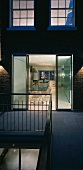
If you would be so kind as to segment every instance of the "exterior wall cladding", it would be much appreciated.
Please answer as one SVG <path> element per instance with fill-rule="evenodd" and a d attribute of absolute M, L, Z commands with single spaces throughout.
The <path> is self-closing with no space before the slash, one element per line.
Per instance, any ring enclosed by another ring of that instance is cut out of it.
<path fill-rule="evenodd" d="M 67 31 L 63 30 L 53 31 L 49 31 L 47 30 L 49 23 L 49 0 L 36 0 L 36 22 L 35 20 L 36 30 L 34 31 L 27 31 L 29 30 L 21 31 L 23 30 L 17 31 L 8 31 L 7 29 L 9 26 L 9 0 L 2 0 L 2 61 L 5 69 L 8 73 L 9 74 L 5 74 L 5 78 L 7 81 L 7 88 L 4 82 L 3 84 L 3 91 L 11 92 L 11 75 L 12 63 L 11 56 L 12 58 L 12 53 L 16 53 L 37 54 L 73 54 L 73 73 L 73 106 L 74 110 L 83 110 L 83 72 L 78 71 L 81 69 L 83 62 L 83 28 L 82 19 L 83 21 L 82 14 L 82 0 L 76 0 L 75 8 L 76 8 L 75 16 L 76 18 L 76 24 L 77 30 L 71 30 Z M 5 82 L 3 80 L 4 78 L 4 74 L 0 76 L 3 77 L 0 81 Z M 1 88 L 0 87 L 0 92 L 2 92 Z M 0 86 L 2 83 L 0 82 Z"/>

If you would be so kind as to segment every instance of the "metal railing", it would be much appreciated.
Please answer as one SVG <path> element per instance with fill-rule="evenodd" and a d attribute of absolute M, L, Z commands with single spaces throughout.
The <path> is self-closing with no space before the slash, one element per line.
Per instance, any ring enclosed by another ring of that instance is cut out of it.
<path fill-rule="evenodd" d="M 3 131 L 8 131 L 6 132 L 13 131 L 34 131 L 38 132 L 45 131 L 46 121 L 48 116 L 50 116 L 52 122 L 52 98 L 51 94 L 33 94 L 25 93 L 27 94 L 21 93 L 16 93 L 8 94 L 0 93 L 0 132 Z M 52 123 L 51 124 L 52 126 Z"/>
<path fill-rule="evenodd" d="M 51 110 L 52 104 L 50 101 L 48 112 L 46 123 L 44 135 L 44 138 L 43 143 L 40 150 L 38 161 L 36 170 L 50 170 L 51 168 L 51 143 L 52 129 L 52 111 Z"/>

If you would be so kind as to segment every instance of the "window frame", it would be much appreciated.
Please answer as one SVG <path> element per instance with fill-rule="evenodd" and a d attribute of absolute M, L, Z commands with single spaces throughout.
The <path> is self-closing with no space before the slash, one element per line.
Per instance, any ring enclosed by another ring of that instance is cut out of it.
<path fill-rule="evenodd" d="M 76 24 L 75 19 L 76 21 L 75 16 L 75 10 L 76 12 L 75 7 L 75 1 L 77 0 L 73 0 L 74 2 L 74 8 L 73 6 L 74 12 L 74 24 L 72 25 L 51 25 L 51 9 L 52 11 L 51 4 L 51 0 L 49 0 L 49 23 L 48 30 L 77 30 Z M 69 8 L 60 8 L 61 9 L 65 9 L 65 10 Z M 54 9 L 58 9 L 59 11 L 59 8 L 53 8 Z M 58 16 L 57 18 L 59 18 Z M 58 1 L 59 1 L 60 0 L 58 0 Z"/>
<path fill-rule="evenodd" d="M 9 28 L 6 29 L 9 30 L 36 30 L 35 25 L 36 25 L 35 20 L 35 12 L 36 14 L 35 9 L 35 0 L 34 1 L 34 9 L 33 7 L 34 13 L 34 25 L 31 26 L 27 25 L 23 26 L 19 25 L 17 26 L 13 26 L 13 9 L 14 11 L 13 6 L 13 0 L 9 0 Z M 20 9 L 21 8 L 17 9 L 20 10 Z M 19 0 L 19 1 L 20 1 L 21 0 Z M 23 9 L 23 8 L 22 7 L 22 9 Z M 27 8 L 26 9 L 27 11 Z M 25 9 L 24 8 L 24 10 L 25 10 Z M 30 8 L 30 10 L 31 10 L 31 9 Z"/>

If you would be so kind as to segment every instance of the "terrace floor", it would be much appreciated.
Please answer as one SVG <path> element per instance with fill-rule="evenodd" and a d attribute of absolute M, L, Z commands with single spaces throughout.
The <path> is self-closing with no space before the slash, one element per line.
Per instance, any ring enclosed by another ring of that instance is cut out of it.
<path fill-rule="evenodd" d="M 53 117 L 53 121 L 52 119 L 53 124 L 52 129 L 53 127 L 52 144 L 52 170 L 83 170 L 83 113 L 81 112 L 61 112 L 53 111 L 52 113 Z"/>

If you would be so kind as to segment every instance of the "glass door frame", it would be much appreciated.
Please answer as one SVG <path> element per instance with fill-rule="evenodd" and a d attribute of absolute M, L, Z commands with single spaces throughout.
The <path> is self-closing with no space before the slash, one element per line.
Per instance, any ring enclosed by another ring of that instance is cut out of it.
<path fill-rule="evenodd" d="M 64 111 L 62 110 L 67 111 L 65 110 L 69 111 L 67 110 L 73 110 L 73 55 L 71 54 L 56 54 L 56 110 L 60 111 Z M 61 56 L 66 56 L 64 57 L 69 56 L 71 57 L 71 62 L 70 60 L 71 64 L 71 100 L 70 98 L 71 102 L 71 108 L 70 109 L 68 108 L 69 109 L 65 108 L 67 109 L 63 108 L 64 109 L 60 108 L 62 109 L 58 108 L 58 57 Z"/>
<path fill-rule="evenodd" d="M 12 93 L 14 93 L 14 59 L 15 55 L 17 57 L 26 57 L 26 93 L 28 93 L 29 89 L 29 84 L 28 86 L 29 78 L 29 55 L 28 55 L 25 53 L 13 53 L 12 56 L 12 74 L 11 75 L 12 77 L 11 81 L 12 79 L 11 84 L 11 89 Z M 28 100 L 28 98 L 26 94 L 26 109 L 23 110 L 27 110 L 28 108 L 28 104 L 27 106 Z M 14 98 L 12 94 L 11 99 L 11 101 L 12 103 L 13 104 Z M 13 109 L 13 105 L 12 106 L 12 110 Z M 19 94 L 20 94 L 20 93 L 19 92 Z"/>

